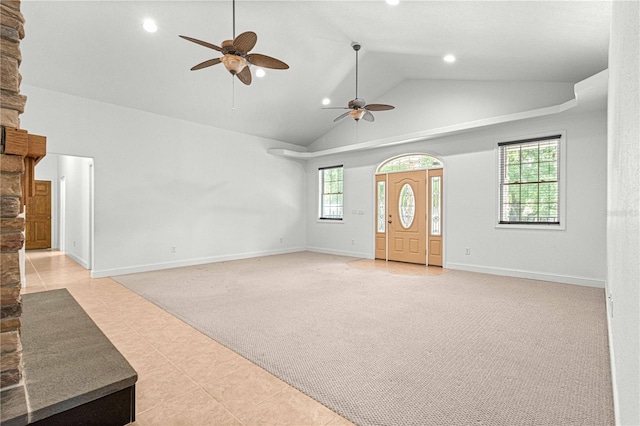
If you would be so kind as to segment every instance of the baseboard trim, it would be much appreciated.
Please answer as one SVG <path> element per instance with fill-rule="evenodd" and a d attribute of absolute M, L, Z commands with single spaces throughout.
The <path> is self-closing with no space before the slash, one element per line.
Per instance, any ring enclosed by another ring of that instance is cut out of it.
<path fill-rule="evenodd" d="M 316 247 L 306 247 L 306 251 L 308 251 L 325 254 L 340 255 L 338 256 L 352 257 L 370 259 L 374 259 L 370 253 L 353 252 L 349 251 L 328 249 Z"/>
<path fill-rule="evenodd" d="M 101 278 L 113 276 L 137 273 L 181 267 L 228 261 L 245 259 L 264 256 L 283 254 L 305 251 L 305 247 L 296 247 L 280 250 L 272 250 L 252 252 L 234 254 L 182 260 L 178 261 L 151 264 L 147 264 L 128 267 L 109 269 L 91 271 L 91 278 Z"/>
<path fill-rule="evenodd" d="M 343 250 L 338 250 L 315 247 L 295 247 L 287 249 L 260 251 L 182 260 L 169 262 L 149 264 L 118 268 L 91 271 L 91 278 L 99 278 L 158 270 L 220 262 L 245 259 L 257 257 L 308 251 L 326 254 L 369 259 L 373 258 L 370 253 L 355 252 Z M 556 282 L 601 288 L 605 288 L 605 281 L 596 279 L 564 275 L 551 274 L 513 269 L 489 267 L 450 262 L 446 262 L 444 267 L 448 269 L 460 270 L 538 280 Z M 69 257 L 87 269 L 87 262 L 69 253 L 64 253 Z"/>
<path fill-rule="evenodd" d="M 73 260 L 77 263 L 79 264 L 86 269 L 90 269 L 87 261 L 73 254 L 68 252 L 64 252 L 65 255 Z"/>
<path fill-rule="evenodd" d="M 545 273 L 521 270 L 505 268 L 489 267 L 450 262 L 446 262 L 444 267 L 448 269 L 460 270 L 506 276 L 530 279 L 563 283 L 600 288 L 605 288 L 605 282 L 604 280 L 581 277 Z"/>

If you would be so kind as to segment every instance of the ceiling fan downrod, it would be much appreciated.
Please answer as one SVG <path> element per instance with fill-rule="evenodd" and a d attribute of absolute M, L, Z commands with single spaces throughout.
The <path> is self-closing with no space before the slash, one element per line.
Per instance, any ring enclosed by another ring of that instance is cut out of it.
<path fill-rule="evenodd" d="M 352 45 L 352 47 L 356 53 L 356 100 L 358 97 L 358 51 L 360 50 L 361 46 L 358 42 L 352 42 L 351 47 Z"/>

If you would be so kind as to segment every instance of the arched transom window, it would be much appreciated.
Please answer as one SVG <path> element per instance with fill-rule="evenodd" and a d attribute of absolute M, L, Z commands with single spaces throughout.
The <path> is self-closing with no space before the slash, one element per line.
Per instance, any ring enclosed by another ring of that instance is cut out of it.
<path fill-rule="evenodd" d="M 425 154 L 409 154 L 392 158 L 382 163 L 376 170 L 376 174 L 390 173 L 393 172 L 415 170 L 421 170 L 439 168 L 443 167 L 442 161 L 432 156 Z"/>

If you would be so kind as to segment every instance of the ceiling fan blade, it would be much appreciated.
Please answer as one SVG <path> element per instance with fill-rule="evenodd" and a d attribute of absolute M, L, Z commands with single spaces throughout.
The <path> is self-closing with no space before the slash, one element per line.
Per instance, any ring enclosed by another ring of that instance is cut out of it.
<path fill-rule="evenodd" d="M 287 64 L 279 60 L 265 55 L 259 54 L 250 54 L 245 58 L 251 63 L 256 66 L 265 68 L 276 69 L 288 69 L 289 67 Z"/>
<path fill-rule="evenodd" d="M 215 58 L 203 62 L 199 64 L 198 64 L 191 68 L 192 71 L 202 69 L 211 66 L 215 65 L 221 62 L 220 58 Z"/>
<path fill-rule="evenodd" d="M 382 111 L 394 109 L 395 107 L 390 105 L 382 104 L 370 104 L 363 107 L 366 109 L 370 111 Z"/>
<path fill-rule="evenodd" d="M 342 114 L 333 120 L 335 122 L 336 122 L 344 118 L 349 115 L 349 112 L 346 112 Z"/>
<path fill-rule="evenodd" d="M 321 109 L 349 109 L 351 108 L 345 107 L 324 107 Z"/>
<path fill-rule="evenodd" d="M 179 35 L 179 37 L 192 42 L 212 49 L 220 52 L 224 52 L 222 48 L 207 42 L 193 38 L 181 35 Z"/>
<path fill-rule="evenodd" d="M 255 45 L 257 41 L 257 35 L 253 32 L 249 31 L 241 34 L 236 37 L 233 41 L 233 45 L 235 48 L 236 52 L 241 53 L 246 53 L 250 51 Z"/>
<path fill-rule="evenodd" d="M 374 116 L 370 113 L 372 112 L 367 111 L 362 117 L 365 121 L 373 122 L 374 120 Z"/>
<path fill-rule="evenodd" d="M 236 75 L 240 81 L 246 85 L 250 85 L 252 81 L 252 77 L 251 72 L 249 66 L 245 66 L 242 70 L 242 71 L 236 74 Z"/>

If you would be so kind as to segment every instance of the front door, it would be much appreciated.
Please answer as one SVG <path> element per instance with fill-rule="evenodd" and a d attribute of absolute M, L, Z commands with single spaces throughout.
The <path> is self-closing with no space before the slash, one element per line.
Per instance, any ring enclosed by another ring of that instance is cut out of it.
<path fill-rule="evenodd" d="M 427 260 L 426 249 L 426 196 L 426 183 L 427 173 L 424 169 L 419 171 L 401 172 L 388 174 L 388 195 L 387 212 L 388 234 L 388 260 L 421 264 L 425 264 Z"/>
<path fill-rule="evenodd" d="M 25 245 L 26 249 L 43 249 L 51 247 L 51 181 L 41 181 L 35 180 L 35 191 L 34 196 L 28 199 L 26 211 L 25 238 Z"/>

